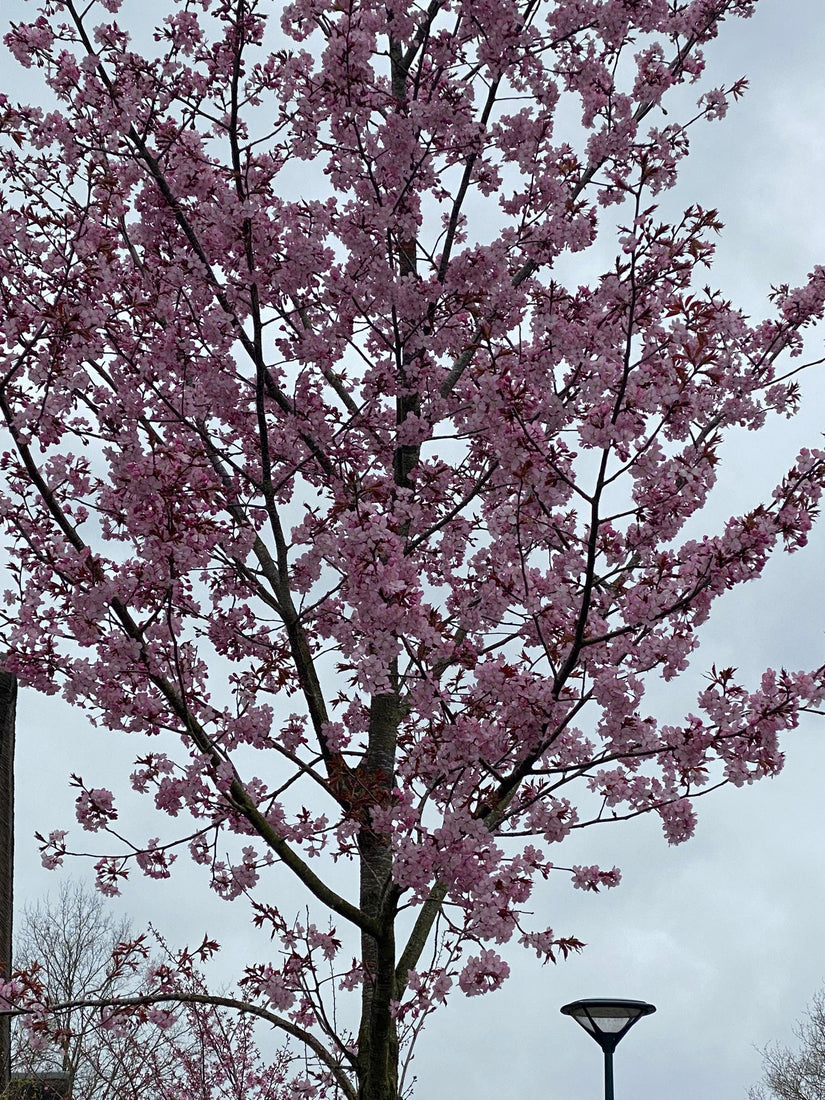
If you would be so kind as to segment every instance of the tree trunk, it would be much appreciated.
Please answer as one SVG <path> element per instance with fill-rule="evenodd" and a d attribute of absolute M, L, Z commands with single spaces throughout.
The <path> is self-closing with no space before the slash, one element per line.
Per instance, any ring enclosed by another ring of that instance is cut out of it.
<path fill-rule="evenodd" d="M 14 749 L 17 685 L 16 677 L 4 670 L 0 670 L 0 973 L 5 977 L 10 975 L 12 967 L 13 900 L 14 822 Z M 0 1089 L 4 1092 L 9 1088 L 11 1070 L 11 1017 L 7 1014 L 0 1014 Z"/>
<path fill-rule="evenodd" d="M 359 1100 L 398 1100 L 398 1037 L 392 1011 L 395 989 L 395 948 L 394 929 L 396 904 L 392 882 L 392 851 L 389 837 L 372 828 L 370 806 L 385 806 L 391 796 L 394 779 L 395 752 L 399 714 L 398 695 L 390 693 L 373 697 L 371 708 L 368 751 L 358 771 L 365 803 L 359 836 L 360 874 L 360 908 L 380 925 L 378 938 L 362 933 L 362 964 L 364 968 L 361 1021 L 358 1044 Z"/>
<path fill-rule="evenodd" d="M 398 899 L 392 878 L 392 851 L 390 837 L 373 828 L 369 808 L 389 806 L 395 782 L 397 736 L 401 713 L 397 662 L 393 662 L 388 674 L 394 690 L 371 698 L 367 753 L 357 771 L 356 803 L 361 802 L 359 841 L 360 871 L 360 908 L 380 926 L 377 937 L 362 933 L 362 963 L 364 970 L 361 1019 L 358 1042 L 358 1100 L 398 1100 L 399 1053 L 397 1028 L 392 1005 L 397 998 L 395 977 L 396 963 L 395 926 Z M 396 349 L 401 363 L 397 379 L 396 424 L 400 430 L 408 416 L 420 410 L 420 397 L 406 375 L 419 350 L 405 346 L 403 339 Z M 407 73 L 401 41 L 389 37 L 392 91 L 399 110 L 407 112 Z M 412 487 L 409 475 L 419 460 L 419 446 L 397 443 L 393 456 L 393 474 L 396 487 L 409 491 Z M 393 246 L 400 276 L 415 276 L 417 268 L 417 241 L 396 239 Z"/>

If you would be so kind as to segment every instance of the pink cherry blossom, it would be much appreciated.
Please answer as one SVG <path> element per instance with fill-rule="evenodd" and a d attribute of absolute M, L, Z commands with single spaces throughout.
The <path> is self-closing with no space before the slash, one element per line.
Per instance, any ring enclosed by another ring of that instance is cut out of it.
<path fill-rule="evenodd" d="M 465 965 L 459 977 L 459 985 L 466 995 L 471 996 L 478 995 L 498 988 L 509 975 L 510 969 L 507 963 L 494 951 L 487 949 L 483 949 L 480 955 L 471 957 Z"/>

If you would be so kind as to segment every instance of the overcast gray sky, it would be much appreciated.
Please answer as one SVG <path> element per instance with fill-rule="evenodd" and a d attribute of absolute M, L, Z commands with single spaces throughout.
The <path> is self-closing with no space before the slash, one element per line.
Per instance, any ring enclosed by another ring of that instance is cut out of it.
<path fill-rule="evenodd" d="M 822 812 L 825 769 L 825 719 L 810 718 L 786 741 L 787 765 L 780 777 L 744 790 L 727 789 L 700 802 L 696 839 L 669 850 L 653 818 L 581 834 L 566 846 L 563 861 L 620 865 L 625 878 L 620 889 L 597 895 L 573 892 L 562 875 L 536 894 L 535 909 L 561 934 L 575 934 L 589 944 L 582 956 L 544 970 L 522 949 L 509 951 L 513 979 L 492 996 L 467 1000 L 456 996 L 425 1032 L 416 1057 L 417 1096 L 499 1100 L 502 1096 L 549 1100 L 585 1100 L 601 1096 L 601 1056 L 597 1047 L 558 1007 L 578 997 L 607 995 L 651 1000 L 659 1009 L 629 1036 L 616 1055 L 616 1098 L 740 1100 L 759 1076 L 760 1058 L 754 1047 L 790 1038 L 792 1023 L 825 979 L 825 860 Z M 694 131 L 693 150 L 672 203 L 717 206 L 726 224 L 712 281 L 753 313 L 761 311 L 769 283 L 800 282 L 814 263 L 825 262 L 825 220 L 821 201 L 825 148 L 825 6 L 821 0 L 760 0 L 753 20 L 731 24 L 709 53 L 717 85 L 747 74 L 752 88 L 724 121 Z M 813 667 L 825 660 L 825 603 L 822 568 L 825 531 L 818 529 L 804 553 L 772 563 L 762 580 L 730 594 L 703 633 L 703 646 L 679 689 L 662 698 L 661 708 L 691 707 L 703 669 L 734 664 L 754 678 L 767 666 Z M 70 825 L 75 816 L 66 774 L 74 769 L 96 784 L 118 786 L 118 761 L 129 763 L 135 749 L 89 730 L 83 717 L 56 700 L 42 700 L 24 692 L 20 701 L 18 742 L 17 895 L 23 901 L 56 886 L 55 876 L 41 870 L 32 831 Z M 716 522 L 765 493 L 802 443 L 817 443 L 825 422 L 825 385 L 819 372 L 804 383 L 806 405 L 800 417 L 752 437 L 733 437 L 724 449 L 726 473 L 710 504 Z M 243 958 L 250 931 L 244 913 L 213 898 L 189 871 L 170 883 L 134 882 L 116 905 L 140 926 L 151 919 L 174 940 L 195 939 L 208 930 L 227 945 L 227 962 Z M 823 344 L 821 331 L 808 342 L 812 354 Z M 4 0 L 5 13 L 20 12 L 17 0 Z M 9 79 L 2 59 L 0 83 Z"/>

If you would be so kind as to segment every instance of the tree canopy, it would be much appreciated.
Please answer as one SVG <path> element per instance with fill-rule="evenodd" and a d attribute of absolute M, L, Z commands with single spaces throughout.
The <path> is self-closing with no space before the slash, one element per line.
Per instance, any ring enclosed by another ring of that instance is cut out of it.
<path fill-rule="evenodd" d="M 618 868 L 561 865 L 564 838 L 592 824 L 656 813 L 671 844 L 692 835 L 696 794 L 776 773 L 783 763 L 779 737 L 823 697 L 823 668 L 767 670 L 756 685 L 714 666 L 683 722 L 662 723 L 644 702 L 648 685 L 684 674 L 716 599 L 760 574 L 772 553 L 804 546 L 822 491 L 825 451 L 806 447 L 766 501 L 749 501 L 719 529 L 702 531 L 701 512 L 724 469 L 719 448 L 727 433 L 795 412 L 803 333 L 823 312 L 825 269 L 817 267 L 800 286 L 774 288 L 772 316 L 754 322 L 708 282 L 719 215 L 694 204 L 670 222 L 658 210 L 689 150 L 690 127 L 721 118 L 746 85 L 711 86 L 702 47 L 755 6 L 750 0 L 435 0 L 422 4 L 298 0 L 277 10 L 256 0 L 172 3 L 152 37 L 119 0 L 49 2 L 5 39 L 20 64 L 41 71 L 49 102 L 27 107 L 0 95 L 0 411 L 5 425 L 0 506 L 11 576 L 0 621 L 7 668 L 39 691 L 60 692 L 102 726 L 134 735 L 138 750 L 130 787 L 152 799 L 158 823 L 142 837 L 121 832 L 116 793 L 76 775 L 78 821 L 102 846 L 94 855 L 98 886 L 110 895 L 133 872 L 164 880 L 186 853 L 222 898 L 249 898 L 255 922 L 273 935 L 271 957 L 250 963 L 231 1002 L 302 1043 L 306 1055 L 290 1087 L 305 1094 L 393 1100 L 404 1090 L 411 1041 L 454 986 L 470 996 L 496 989 L 509 974 L 500 946 L 514 939 L 553 962 L 582 945 L 528 914 L 537 883 L 562 873 L 586 891 L 618 884 Z M 155 1003 L 174 1002 L 208 940 L 158 976 Z M 42 832 L 47 867 L 78 851 L 64 829 Z M 567 256 L 590 250 L 593 274 L 582 284 L 564 277 Z M 303 890 L 305 916 L 277 903 L 286 879 Z M 7 995 L 42 994 L 22 976 Z"/>

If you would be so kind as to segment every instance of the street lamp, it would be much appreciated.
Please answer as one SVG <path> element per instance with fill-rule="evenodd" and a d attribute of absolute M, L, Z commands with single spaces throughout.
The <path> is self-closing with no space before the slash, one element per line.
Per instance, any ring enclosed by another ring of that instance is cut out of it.
<path fill-rule="evenodd" d="M 575 1001 L 560 1008 L 563 1014 L 571 1016 L 594 1038 L 604 1052 L 605 1082 L 605 1100 L 614 1100 L 613 1081 L 613 1052 L 620 1041 L 640 1018 L 656 1011 L 655 1006 L 641 1001 L 599 998 Z"/>

